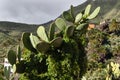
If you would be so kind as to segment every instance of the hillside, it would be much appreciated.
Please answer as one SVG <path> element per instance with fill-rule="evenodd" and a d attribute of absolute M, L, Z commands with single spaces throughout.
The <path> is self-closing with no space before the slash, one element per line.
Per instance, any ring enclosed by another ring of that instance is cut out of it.
<path fill-rule="evenodd" d="M 3 41 L 5 44 L 5 40 L 11 40 L 9 41 L 15 40 L 17 42 L 19 37 L 19 40 L 22 33 L 23 32 L 33 32 L 33 34 L 36 30 L 38 26 L 42 25 L 46 27 L 47 29 L 49 25 L 52 21 L 47 22 L 47 23 L 42 24 L 38 25 L 40 24 L 35 25 L 37 24 L 32 24 L 18 23 L 14 22 L 0 21 L 0 49 L 1 48 L 4 46 L 1 46 L 2 43 L 3 45 Z M 120 9 L 119 11 L 120 7 L 120 0 L 87 0 L 86 2 L 82 4 L 75 7 L 75 14 L 79 13 L 80 9 L 82 11 L 88 4 L 92 4 L 92 9 L 95 9 L 95 7 L 100 6 L 101 8 L 100 14 L 98 16 L 95 20 L 92 21 L 96 22 L 99 22 L 106 19 L 111 19 L 116 18 L 114 19 L 120 20 Z M 13 44 L 14 46 L 14 43 L 10 43 Z M 11 44 L 7 45 L 10 46 L 10 45 Z M 3 37 L 6 36 L 8 37 Z"/>
<path fill-rule="evenodd" d="M 18 23 L 12 22 L 1 21 L 0 23 L 0 27 L 1 33 L 2 31 L 6 33 L 12 31 L 25 32 L 23 31 L 28 32 L 33 32 L 34 29 L 36 29 L 37 25 L 31 24 Z M 28 29 L 28 27 L 29 27 L 29 28 Z"/>
<path fill-rule="evenodd" d="M 106 19 L 112 19 L 116 18 L 114 19 L 120 20 L 120 9 L 119 11 L 120 7 L 120 0 L 87 0 L 86 2 L 82 4 L 77 6 L 73 9 L 75 9 L 75 14 L 79 13 L 79 11 L 82 11 L 88 4 L 92 4 L 92 9 L 94 9 L 98 6 L 102 7 L 101 8 L 101 10 L 97 18 L 95 18 L 97 19 L 92 21 L 96 21 L 99 22 Z M 34 32 L 39 25 L 40 27 L 40 25 L 32 24 L 18 23 L 12 22 L 0 21 L 0 32 L 6 32 L 6 33 L 10 31 L 14 31 L 25 32 Z M 41 25 L 43 25 L 47 27 L 52 21 L 49 21 L 49 22 L 42 24 Z"/>
<path fill-rule="evenodd" d="M 118 20 L 120 20 L 120 0 L 87 0 L 86 2 L 82 4 L 75 7 L 76 14 L 77 12 L 78 14 L 79 10 L 83 10 L 85 7 L 86 6 L 89 4 L 93 5 L 92 6 L 93 11 L 97 6 L 100 6 L 101 8 L 101 10 L 98 16 L 94 21 L 96 21 L 97 19 L 98 22 L 106 19 L 114 19 L 114 18 Z"/>

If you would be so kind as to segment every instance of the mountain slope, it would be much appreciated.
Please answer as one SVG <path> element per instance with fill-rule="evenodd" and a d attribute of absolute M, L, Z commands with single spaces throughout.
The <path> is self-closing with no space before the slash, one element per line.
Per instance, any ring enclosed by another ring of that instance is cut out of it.
<path fill-rule="evenodd" d="M 20 23 L 11 22 L 1 21 L 0 24 L 0 30 L 7 31 L 14 31 L 12 30 L 17 31 L 23 32 L 26 31 L 30 32 L 34 30 L 33 29 L 37 27 L 38 25 L 29 24 L 31 25 L 28 24 Z M 28 29 L 28 27 L 29 27 L 29 28 Z"/>
<path fill-rule="evenodd" d="M 120 20 L 120 0 L 87 0 L 86 2 L 80 5 L 79 5 L 76 7 L 75 8 L 76 13 L 78 13 L 79 10 L 83 10 L 88 4 L 91 4 L 92 5 L 92 9 L 94 9 L 98 6 L 102 7 L 101 8 L 100 12 L 97 18 L 93 20 L 97 21 L 95 20 L 99 21 L 107 19 L 112 19 L 117 18 L 115 19 Z"/>
<path fill-rule="evenodd" d="M 101 10 L 97 18 L 92 21 L 98 21 L 98 22 L 102 20 L 108 19 L 112 19 L 114 18 L 118 20 L 120 20 L 120 0 L 87 0 L 86 2 L 82 4 L 77 6 L 73 9 L 75 9 L 75 14 L 79 13 L 79 11 L 81 11 L 89 4 L 93 5 L 92 6 L 92 10 L 93 10 L 97 7 L 100 6 L 101 8 Z M 37 28 L 37 27 L 41 25 L 29 24 L 15 23 L 12 22 L 0 21 L 0 32 L 2 31 L 4 32 L 11 31 L 15 30 L 13 31 L 28 32 L 34 32 Z M 49 25 L 52 21 L 47 22 L 49 23 L 41 24 L 42 25 L 43 25 L 47 27 L 49 26 Z M 62 17 L 61 15 L 60 17 Z"/>
<path fill-rule="evenodd" d="M 106 19 L 110 19 L 117 18 L 115 19 L 120 20 L 120 0 L 87 0 L 86 2 L 82 4 L 75 7 L 75 14 L 79 13 L 79 11 L 81 11 L 89 4 L 93 5 L 92 6 L 92 10 L 99 6 L 101 7 L 101 9 L 100 13 L 97 18 L 92 21 L 96 22 L 99 22 Z M 1 32 L 0 36 L 6 35 L 10 37 L 11 37 L 16 40 L 18 37 L 19 39 L 23 31 L 24 32 L 35 32 L 37 28 L 38 27 L 41 25 L 37 24 L 39 25 L 33 24 L 26 24 L 20 23 L 10 22 L 4 21 L 0 21 L 0 32 Z M 49 24 L 53 22 L 54 21 L 49 21 L 48 23 L 42 24 L 40 24 L 44 26 L 48 29 Z M 2 42 L 1 40 L 5 41 L 4 40 L 5 40 L 8 38 L 6 37 L 7 38 L 3 40 L 1 37 L 0 41 L 1 41 L 0 45 L 1 43 L 2 45 Z M 60 17 L 62 17 L 61 15 Z M 1 45 L 0 47 L 2 47 Z"/>

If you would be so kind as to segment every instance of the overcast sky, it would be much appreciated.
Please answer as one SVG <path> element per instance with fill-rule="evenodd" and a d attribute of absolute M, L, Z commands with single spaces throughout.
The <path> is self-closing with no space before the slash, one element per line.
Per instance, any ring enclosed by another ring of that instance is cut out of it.
<path fill-rule="evenodd" d="M 19 22 L 33 24 L 41 24 L 47 22 L 51 20 L 53 20 L 59 16 L 63 11 L 68 10 L 71 4 L 74 6 L 76 6 L 86 1 L 87 0 L 0 0 L 0 21 L 10 21 Z"/>

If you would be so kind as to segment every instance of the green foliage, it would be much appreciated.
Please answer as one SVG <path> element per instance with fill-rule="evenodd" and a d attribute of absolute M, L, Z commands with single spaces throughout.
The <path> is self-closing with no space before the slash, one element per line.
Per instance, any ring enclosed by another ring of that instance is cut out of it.
<path fill-rule="evenodd" d="M 82 80 L 86 79 L 84 80 L 106 80 L 107 73 L 106 73 L 105 69 L 99 68 L 93 71 L 88 71 L 82 79 Z"/>
<path fill-rule="evenodd" d="M 88 45 L 89 43 L 88 48 L 88 57 L 92 60 L 89 60 L 89 61 L 93 60 L 92 61 L 104 62 L 109 54 L 109 57 L 107 58 L 111 58 L 112 57 L 111 50 L 110 52 L 111 48 L 107 47 L 110 46 L 109 43 L 109 34 L 108 34 L 96 29 L 94 29 L 89 31 L 88 31 L 87 35 L 88 33 L 88 39 L 89 41 Z"/>
<path fill-rule="evenodd" d="M 43 26 L 38 27 L 37 32 L 37 36 L 33 35 L 31 34 L 33 33 L 24 33 L 22 37 L 22 39 L 24 46 L 31 52 L 25 53 L 27 54 L 25 58 L 22 60 L 20 60 L 16 63 L 14 63 L 16 67 L 15 66 L 16 71 L 14 72 L 19 73 L 23 75 L 20 77 L 20 80 L 24 78 L 26 79 L 37 80 L 76 80 L 80 80 L 87 70 L 87 57 L 85 48 L 88 42 L 87 42 L 86 38 L 86 34 L 88 26 L 88 21 L 87 17 L 82 16 L 82 19 L 81 17 L 77 17 L 77 23 L 73 23 L 75 22 L 74 15 L 73 10 L 74 12 L 72 5 L 71 8 L 70 12 L 64 12 L 63 15 L 64 19 L 60 18 L 56 19 L 50 26 L 50 28 L 48 34 Z M 56 34 L 61 34 L 56 36 L 55 29 L 56 27 L 61 31 Z M 83 14 L 81 15 L 88 14 L 88 8 L 87 8 L 85 13 L 81 13 Z M 67 22 L 65 21 L 71 21 L 72 24 L 67 25 Z M 34 54 L 35 53 L 37 54 Z"/>
<path fill-rule="evenodd" d="M 110 45 L 110 49 L 114 56 L 117 55 L 119 55 L 120 53 L 120 36 L 116 35 L 110 35 L 109 39 Z"/>
<path fill-rule="evenodd" d="M 82 79 L 82 80 L 86 79 L 84 80 L 119 80 L 120 76 L 120 72 L 119 65 L 120 64 L 111 62 L 110 63 L 105 66 L 106 67 L 96 69 L 93 71 L 88 71 Z"/>
<path fill-rule="evenodd" d="M 120 65 L 117 63 L 115 63 L 111 62 L 111 63 L 107 65 L 107 72 L 108 74 L 106 78 L 107 80 L 111 79 L 119 79 L 120 77 L 120 68 L 119 70 Z M 107 79 L 107 78 L 108 78 L 109 79 Z"/>
<path fill-rule="evenodd" d="M 120 49 L 119 44 L 120 46 L 119 42 L 120 43 L 119 33 L 117 33 L 115 32 L 117 31 L 108 32 L 110 31 L 106 31 L 104 32 L 97 29 L 93 29 L 87 32 L 87 36 L 89 41 L 87 48 L 88 54 L 87 52 L 88 60 L 89 60 L 88 63 L 88 70 L 86 74 L 84 75 L 83 79 L 90 80 L 119 80 L 120 77 L 116 77 L 115 78 L 116 74 L 114 76 L 114 71 L 112 71 L 113 65 L 112 67 L 110 62 L 112 61 L 112 66 L 113 64 L 115 68 L 116 66 L 117 72 L 115 69 L 115 73 L 118 73 L 119 72 L 119 68 L 117 67 L 120 63 Z M 108 63 L 109 65 L 109 69 L 107 69 Z M 120 32 L 119 31 L 118 29 L 117 32 Z M 110 26 L 109 24 L 108 29 Z"/>
<path fill-rule="evenodd" d="M 91 5 L 88 5 L 84 11 L 79 13 L 75 17 L 73 7 L 72 5 L 70 11 L 67 11 L 63 13 L 63 15 L 64 19 L 60 18 L 58 19 L 50 25 L 50 28 L 48 34 L 45 29 L 45 28 L 40 29 L 40 31 L 38 27 L 38 32 L 37 36 L 32 34 L 33 33 L 27 33 L 30 34 L 26 36 L 26 43 L 28 44 L 24 44 L 25 40 L 23 42 L 24 46 L 29 50 L 23 50 L 23 52 L 22 53 L 19 46 L 17 49 L 16 55 L 19 61 L 16 61 L 16 64 L 13 65 L 15 74 L 16 73 L 20 73 L 20 77 L 19 80 L 70 80 L 81 80 L 80 78 L 84 75 L 83 79 L 82 80 L 110 80 L 114 80 L 118 79 L 119 80 L 118 76 L 119 70 L 118 65 L 117 63 L 109 64 L 109 70 L 106 64 L 110 62 L 109 61 L 113 60 L 115 62 L 119 62 L 120 45 L 119 42 L 120 42 L 119 35 L 119 27 L 114 27 L 119 24 L 115 21 L 114 20 L 114 24 L 110 24 L 109 29 L 109 33 L 105 32 L 102 32 L 96 29 L 94 29 L 90 31 L 88 31 L 87 35 L 87 39 L 86 38 L 86 34 L 89 20 L 97 16 L 94 15 L 98 13 L 96 12 L 99 12 L 99 7 L 94 10 L 92 14 L 90 14 L 91 10 Z M 57 27 L 61 30 L 56 32 L 55 31 L 56 26 Z M 20 60 L 21 55 L 23 58 L 23 60 Z M 85 49 L 88 51 L 87 56 Z M 117 70 L 113 70 L 114 66 Z M 66 23 L 62 26 L 61 23 Z M 87 41 L 88 38 L 89 42 L 89 44 Z M 42 35 L 40 34 L 44 35 L 46 36 L 40 36 Z M 28 47 L 32 47 L 31 49 Z M 6 42 L 3 43 L 7 44 Z M 88 43 L 88 47 L 87 44 L 87 42 Z M 107 2 L 106 5 L 108 4 Z M 69 25 L 67 24 L 70 23 Z"/>
<path fill-rule="evenodd" d="M 114 18 L 110 24 L 109 29 L 110 32 L 116 32 L 116 34 L 119 30 L 120 32 L 120 27 L 115 19 Z M 119 34 L 119 33 L 118 32 L 118 34 Z"/>

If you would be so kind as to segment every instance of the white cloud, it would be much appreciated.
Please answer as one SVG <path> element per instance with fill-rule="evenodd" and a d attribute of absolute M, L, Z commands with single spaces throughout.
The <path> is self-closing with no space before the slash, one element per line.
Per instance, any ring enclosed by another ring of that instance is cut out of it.
<path fill-rule="evenodd" d="M 13 21 L 17 22 L 32 23 L 30 24 L 34 23 L 37 24 L 35 23 L 39 24 L 44 23 L 48 21 L 52 20 L 59 16 L 63 11 L 68 10 L 71 4 L 75 6 L 79 5 L 80 4 L 85 1 L 87 0 L 0 0 L 0 21 Z"/>

